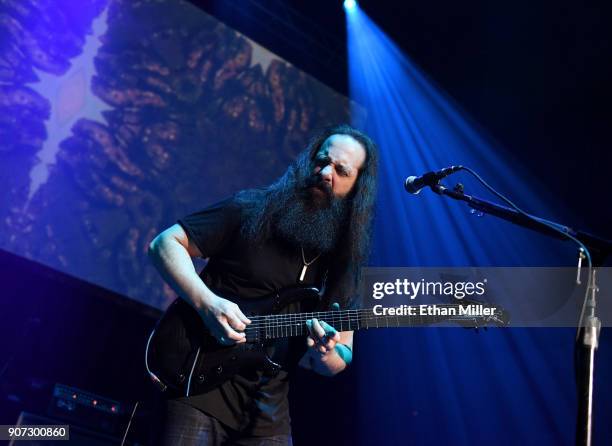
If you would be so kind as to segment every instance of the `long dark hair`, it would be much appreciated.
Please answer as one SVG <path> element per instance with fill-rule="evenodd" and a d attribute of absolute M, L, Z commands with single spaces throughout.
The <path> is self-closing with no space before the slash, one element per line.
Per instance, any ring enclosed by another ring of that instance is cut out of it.
<path fill-rule="evenodd" d="M 274 216 L 281 214 L 288 197 L 292 197 L 308 177 L 312 175 L 314 159 L 327 139 L 333 135 L 346 135 L 351 137 L 362 145 L 366 153 L 366 158 L 351 193 L 348 197 L 348 213 L 345 232 L 340 235 L 331 257 L 322 304 L 326 307 L 333 302 L 339 302 L 342 308 L 353 307 L 356 303 L 355 297 L 358 290 L 361 278 L 360 269 L 368 259 L 369 251 L 372 219 L 374 211 L 378 157 L 378 151 L 374 142 L 364 133 L 346 124 L 326 128 L 311 139 L 308 145 L 280 178 L 266 188 L 242 191 L 236 197 L 244 206 L 246 214 L 242 228 L 243 234 L 251 240 L 259 241 L 269 233 Z"/>

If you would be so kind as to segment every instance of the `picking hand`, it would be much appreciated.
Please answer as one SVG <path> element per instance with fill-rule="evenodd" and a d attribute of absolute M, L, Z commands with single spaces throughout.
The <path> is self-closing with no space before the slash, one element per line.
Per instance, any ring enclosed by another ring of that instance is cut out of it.
<path fill-rule="evenodd" d="M 246 342 L 246 336 L 244 332 L 246 325 L 252 323 L 243 313 L 237 304 L 228 300 L 215 295 L 216 296 L 201 308 L 200 314 L 205 324 L 220 344 L 227 345 Z"/>

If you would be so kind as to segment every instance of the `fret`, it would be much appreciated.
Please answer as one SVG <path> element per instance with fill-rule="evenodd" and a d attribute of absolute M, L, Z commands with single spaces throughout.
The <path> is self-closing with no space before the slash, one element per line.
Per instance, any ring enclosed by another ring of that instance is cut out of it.
<path fill-rule="evenodd" d="M 308 313 L 281 314 L 262 316 L 259 322 L 260 326 L 257 337 L 261 336 L 265 339 L 298 336 L 308 334 L 306 321 L 315 318 L 328 323 L 339 331 L 343 331 L 376 328 L 408 327 L 423 326 L 434 324 L 444 321 L 453 320 L 452 315 L 436 314 L 422 314 L 416 310 L 413 315 L 406 314 L 382 315 L 374 315 L 371 309 L 362 309 L 360 310 L 336 310 Z M 438 305 L 442 308 L 453 308 L 457 305 Z M 466 318 L 454 318 L 464 320 Z"/>

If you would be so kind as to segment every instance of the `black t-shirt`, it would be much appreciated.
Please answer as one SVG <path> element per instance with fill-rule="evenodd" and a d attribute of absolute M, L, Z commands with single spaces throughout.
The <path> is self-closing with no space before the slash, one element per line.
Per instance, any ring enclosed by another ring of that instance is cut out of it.
<path fill-rule="evenodd" d="M 200 275 L 205 284 L 219 296 L 232 300 L 232 296 L 238 296 L 244 299 L 260 297 L 287 287 L 299 285 L 321 288 L 327 267 L 327 259 L 323 256 L 308 267 L 304 281 L 298 282 L 303 265 L 301 248 L 273 236 L 266 237 L 264 242 L 256 244 L 247 239 L 241 232 L 241 222 L 244 217 L 241 206 L 235 198 L 231 198 L 180 219 L 179 223 L 209 262 Z M 305 341 L 303 337 L 288 339 L 276 345 L 274 360 L 284 365 L 283 370 L 275 377 L 264 377 L 260 372 L 246 373 L 235 376 L 218 387 L 204 394 L 178 398 L 214 417 L 230 428 L 257 436 L 263 436 L 290 433 L 290 420 L 287 396 L 289 388 L 288 380 L 291 369 L 305 350 Z M 315 257 L 317 253 L 306 253 L 307 261 Z M 299 304 L 290 309 L 291 313 L 299 311 Z"/>

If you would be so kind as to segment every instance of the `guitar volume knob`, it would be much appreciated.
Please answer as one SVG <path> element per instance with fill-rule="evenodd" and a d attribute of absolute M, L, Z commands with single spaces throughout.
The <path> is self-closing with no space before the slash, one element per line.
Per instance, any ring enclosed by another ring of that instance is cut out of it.
<path fill-rule="evenodd" d="M 223 372 L 223 368 L 220 364 L 216 369 L 216 373 L 219 374 L 221 374 Z"/>
<path fill-rule="evenodd" d="M 198 377 L 198 381 L 200 384 L 204 382 L 205 378 L 206 377 L 202 374 L 201 373 Z"/>

